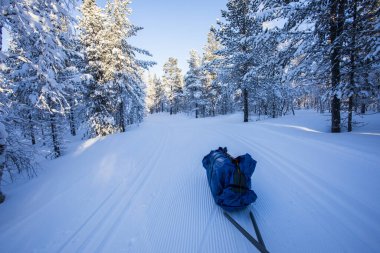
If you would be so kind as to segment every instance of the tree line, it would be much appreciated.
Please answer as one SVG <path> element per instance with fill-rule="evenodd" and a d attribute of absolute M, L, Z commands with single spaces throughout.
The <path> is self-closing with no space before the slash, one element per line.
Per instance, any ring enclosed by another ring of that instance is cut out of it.
<path fill-rule="evenodd" d="M 380 111 L 380 70 L 379 66 L 380 24 L 380 0 L 318 0 L 314 1 L 250 0 L 229 0 L 225 10 L 222 10 L 222 19 L 210 30 L 202 58 L 194 51 L 190 51 L 189 71 L 175 83 L 177 94 L 177 104 L 181 105 L 181 111 L 193 113 L 197 117 L 213 116 L 240 110 L 244 112 L 243 121 L 248 122 L 250 114 L 278 117 L 288 113 L 294 113 L 294 108 L 313 108 L 323 112 L 327 111 L 331 113 L 331 132 L 340 132 L 343 127 L 352 132 L 353 124 L 352 113 L 364 113 L 368 110 Z M 170 107 L 173 94 L 169 94 L 174 84 L 174 79 L 169 80 L 167 76 L 177 68 L 173 63 L 176 59 L 170 59 L 166 66 L 173 66 L 172 71 L 165 68 L 162 79 L 155 77 L 149 82 L 147 106 L 150 112 L 163 111 Z"/>

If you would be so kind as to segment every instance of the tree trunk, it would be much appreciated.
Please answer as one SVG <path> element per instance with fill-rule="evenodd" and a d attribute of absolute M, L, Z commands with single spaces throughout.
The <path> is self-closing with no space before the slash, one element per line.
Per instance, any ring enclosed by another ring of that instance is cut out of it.
<path fill-rule="evenodd" d="M 357 0 L 353 0 L 353 13 L 352 34 L 352 42 L 351 46 L 350 65 L 350 89 L 352 93 L 354 92 L 355 82 L 355 75 L 356 67 L 355 63 L 356 57 L 356 37 L 357 7 Z M 350 94 L 349 100 L 348 115 L 348 132 L 352 132 L 352 120 L 353 102 L 353 98 L 354 94 Z"/>
<path fill-rule="evenodd" d="M 32 116 L 30 112 L 28 116 L 29 120 L 29 123 L 30 133 L 32 145 L 35 145 L 36 143 L 35 135 L 34 130 L 34 125 L 32 120 Z"/>
<path fill-rule="evenodd" d="M 0 21 L 0 53 L 2 50 L 2 30 L 3 26 L 2 21 Z M 0 4 L 1 4 L 1 0 L 0 0 Z"/>
<path fill-rule="evenodd" d="M 121 132 L 125 132 L 126 131 L 125 126 L 125 121 L 124 108 L 124 104 L 123 100 L 120 104 L 119 113 L 120 111 L 120 120 L 119 124 L 120 130 Z"/>
<path fill-rule="evenodd" d="M 352 130 L 352 119 L 353 103 L 353 96 L 351 96 L 349 97 L 348 110 L 348 132 L 351 132 Z"/>
<path fill-rule="evenodd" d="M 61 156 L 61 152 L 59 143 L 58 139 L 57 130 L 57 126 L 55 120 L 55 115 L 52 113 L 50 113 L 50 117 L 51 133 L 53 145 L 54 155 L 57 158 Z"/>
<path fill-rule="evenodd" d="M 198 117 L 198 105 L 196 102 L 195 107 L 196 109 L 195 114 L 197 115 L 195 115 L 197 119 Z"/>
<path fill-rule="evenodd" d="M 361 114 L 365 114 L 366 112 L 366 104 L 363 102 L 362 101 L 361 108 Z"/>
<path fill-rule="evenodd" d="M 294 106 L 292 102 L 291 107 L 291 108 L 293 116 L 295 116 Z"/>
<path fill-rule="evenodd" d="M 75 119 L 73 107 L 74 107 L 72 99 L 70 99 L 70 108 L 69 117 L 70 131 L 72 136 L 76 136 L 76 132 Z"/>
<path fill-rule="evenodd" d="M 5 196 L 2 192 L 1 190 L 1 186 L 2 178 L 5 166 L 5 160 L 6 146 L 6 142 L 7 134 L 5 130 L 5 126 L 0 122 L 0 204 L 5 201 Z"/>
<path fill-rule="evenodd" d="M 244 122 L 248 122 L 248 92 L 247 88 L 244 88 L 243 91 L 243 98 L 244 110 L 243 108 L 244 112 Z"/>
<path fill-rule="evenodd" d="M 342 35 L 344 22 L 344 18 L 345 0 L 333 0 L 330 7 L 330 38 L 332 46 L 332 51 L 330 56 L 331 66 L 331 85 L 334 92 L 340 82 L 340 69 L 341 47 L 341 42 L 338 43 L 336 40 Z M 341 107 L 341 102 L 337 95 L 334 95 L 331 106 L 332 120 L 332 125 L 331 130 L 333 133 L 337 133 L 341 131 L 340 125 L 341 119 L 340 113 Z"/>

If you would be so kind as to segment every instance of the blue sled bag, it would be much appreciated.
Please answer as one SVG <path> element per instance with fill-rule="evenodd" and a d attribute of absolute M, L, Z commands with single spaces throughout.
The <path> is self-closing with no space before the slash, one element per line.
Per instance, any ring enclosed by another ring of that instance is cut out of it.
<path fill-rule="evenodd" d="M 255 169 L 257 162 L 248 154 L 243 155 L 235 158 L 231 157 L 227 152 L 227 148 L 220 148 L 212 151 L 202 159 L 203 166 L 206 170 L 208 182 L 214 199 L 217 204 L 227 211 L 233 211 L 243 209 L 252 203 L 257 199 L 257 195 L 251 189 L 251 177 Z"/>

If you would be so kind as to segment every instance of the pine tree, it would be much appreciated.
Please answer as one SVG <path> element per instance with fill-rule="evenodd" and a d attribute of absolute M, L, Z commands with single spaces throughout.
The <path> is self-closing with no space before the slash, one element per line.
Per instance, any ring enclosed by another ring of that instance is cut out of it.
<path fill-rule="evenodd" d="M 155 112 L 156 112 L 156 97 L 157 97 L 155 84 L 153 79 L 149 74 L 148 79 L 146 91 L 146 105 L 148 112 L 152 114 Z"/>
<path fill-rule="evenodd" d="M 248 122 L 249 107 L 249 102 L 248 100 L 250 83 L 245 82 L 244 78 L 249 71 L 249 69 L 252 64 L 252 47 L 248 40 L 252 36 L 252 32 L 254 29 L 254 23 L 249 14 L 252 0 L 229 0 L 227 4 L 227 10 L 221 12 L 225 22 L 218 22 L 219 26 L 217 34 L 219 40 L 223 46 L 223 50 L 220 50 L 224 60 L 225 71 L 229 73 L 228 78 L 225 82 L 236 85 L 236 89 L 241 91 L 243 101 L 244 122 Z"/>
<path fill-rule="evenodd" d="M 180 68 L 178 66 L 178 60 L 174 58 L 170 57 L 163 67 L 164 74 L 163 77 L 163 83 L 165 88 L 166 96 L 168 100 L 168 103 L 170 114 L 176 114 L 181 108 L 181 103 L 183 95 L 183 79 Z"/>
<path fill-rule="evenodd" d="M 154 86 L 155 92 L 155 107 L 156 112 L 164 112 L 164 110 L 166 106 L 167 101 L 165 92 L 165 88 L 162 81 L 155 75 L 153 79 Z"/>
<path fill-rule="evenodd" d="M 216 52 L 222 48 L 216 37 L 215 33 L 215 29 L 212 27 L 209 32 L 207 38 L 207 43 L 204 49 L 201 68 L 201 75 L 203 86 L 205 98 L 206 107 L 207 107 L 210 115 L 215 116 L 218 110 L 217 106 L 221 103 L 221 92 L 222 88 L 220 84 L 222 83 L 217 81 L 217 76 L 218 68 L 220 68 L 220 64 L 221 60 L 220 56 L 218 56 Z"/>
<path fill-rule="evenodd" d="M 331 132 L 341 132 L 341 96 L 342 92 L 340 87 L 342 82 L 342 69 L 343 51 L 342 51 L 344 36 L 346 7 L 347 8 L 346 0 L 332 0 L 325 3 L 322 1 L 313 1 L 298 5 L 299 9 L 297 12 L 293 12 L 289 27 L 293 27 L 293 30 L 305 23 L 314 24 L 313 31 L 307 38 L 300 42 L 298 46 L 303 50 L 298 50 L 299 59 L 296 68 L 296 76 L 300 77 L 312 85 L 318 85 L 318 83 L 325 83 L 321 90 L 326 90 L 325 94 L 331 104 Z M 304 73 L 308 73 L 307 77 Z"/>
<path fill-rule="evenodd" d="M 293 104 L 292 90 L 286 78 L 285 71 L 293 58 L 291 50 L 292 39 L 288 35 L 284 25 L 286 18 L 288 5 L 282 1 L 276 0 L 267 0 L 265 1 L 253 1 L 251 7 L 251 17 L 254 21 L 254 28 L 253 35 L 250 39 L 254 56 L 250 71 L 246 76 L 246 81 L 253 84 L 252 95 L 252 105 L 256 113 L 270 116 L 274 118 L 282 115 L 286 113 Z"/>
<path fill-rule="evenodd" d="M 146 105 L 148 110 L 151 114 L 161 112 L 163 112 L 165 108 L 165 92 L 164 88 L 160 79 L 155 75 L 152 78 L 149 74 L 148 80 L 148 84 L 146 94 Z"/>
<path fill-rule="evenodd" d="M 202 97 L 203 94 L 202 89 L 201 72 L 200 68 L 201 64 L 201 60 L 198 54 L 194 49 L 190 53 L 190 58 L 188 61 L 189 65 L 189 69 L 185 76 L 184 92 L 185 102 L 189 110 L 191 111 L 195 110 L 195 117 L 198 118 L 199 114 L 199 107 L 203 104 Z"/>
<path fill-rule="evenodd" d="M 17 58 L 12 58 L 11 63 L 13 67 L 16 71 L 10 73 L 10 78 L 15 85 L 15 94 L 17 101 L 25 105 L 30 124 L 33 122 L 32 116 L 40 113 L 49 115 L 49 125 L 51 136 L 51 143 L 53 150 L 53 157 L 59 157 L 62 153 L 63 144 L 62 138 L 59 134 L 59 130 L 61 122 L 57 122 L 61 115 L 65 115 L 65 111 L 68 107 L 66 91 L 70 91 L 58 79 L 59 75 L 65 70 L 65 63 L 69 56 L 66 45 L 70 35 L 70 26 L 66 23 L 71 20 L 68 14 L 68 10 L 54 1 L 37 1 L 34 6 L 39 10 L 39 22 L 37 27 L 44 26 L 45 28 L 37 31 L 36 33 L 12 33 L 12 46 L 11 53 L 20 56 Z M 31 131 L 32 143 L 35 142 L 31 125 Z"/>
<path fill-rule="evenodd" d="M 292 32 L 291 37 L 297 47 L 294 56 L 293 63 L 288 72 L 289 80 L 294 83 L 302 83 L 310 85 L 305 90 L 312 91 L 311 98 L 317 100 L 317 103 L 312 101 L 312 104 L 321 104 L 317 106 L 323 111 L 323 103 L 331 106 L 331 132 L 341 132 L 341 111 L 348 110 L 348 131 L 352 130 L 352 113 L 355 107 L 365 107 L 360 105 L 372 103 L 376 104 L 378 91 L 376 80 L 379 58 L 377 52 L 379 41 L 376 36 L 379 32 L 378 26 L 379 20 L 379 2 L 362 0 L 331 0 L 329 1 L 309 1 L 292 3 L 292 7 L 287 24 L 287 29 Z M 299 28 L 307 26 L 312 28 L 308 31 Z"/>
<path fill-rule="evenodd" d="M 86 103 L 88 122 L 90 129 L 90 136 L 107 135 L 116 132 L 116 123 L 113 114 L 113 104 L 108 101 L 113 95 L 106 84 L 104 84 L 104 74 L 103 56 L 105 52 L 103 37 L 104 36 L 106 18 L 99 7 L 96 5 L 95 0 L 84 0 L 81 10 L 82 14 L 82 18 L 79 25 L 81 31 L 80 40 L 84 48 L 85 61 L 87 66 L 85 70 L 87 74 L 87 83 L 85 99 Z"/>
<path fill-rule="evenodd" d="M 141 121 L 144 113 L 144 96 L 142 74 L 142 69 L 146 69 L 152 65 L 152 62 L 136 60 L 136 53 L 150 55 L 146 50 L 142 50 L 131 46 L 128 41 L 130 37 L 135 35 L 141 28 L 131 24 L 128 18 L 131 12 L 129 8 L 130 1 L 123 1 L 117 0 L 108 3 L 103 14 L 93 0 L 86 1 L 82 7 L 83 18 L 81 24 L 82 34 L 82 42 L 86 49 L 86 53 L 90 65 L 94 66 L 89 71 L 94 80 L 89 88 L 89 108 L 93 108 L 89 111 L 90 120 L 94 135 L 104 135 L 120 131 L 124 132 L 127 124 L 132 124 Z"/>
<path fill-rule="evenodd" d="M 2 150 L 1 174 L 6 170 L 12 179 L 13 174 L 25 172 L 30 176 L 34 175 L 34 155 L 36 151 L 23 137 L 29 130 L 33 144 L 36 140 L 33 136 L 33 128 L 28 127 L 35 121 L 23 112 L 28 111 L 43 111 L 48 114 L 55 115 L 65 107 L 65 101 L 63 87 L 57 81 L 57 76 L 63 68 L 63 63 L 67 56 L 67 52 L 63 45 L 67 37 L 69 26 L 64 27 L 65 22 L 71 22 L 68 8 L 75 2 L 69 0 L 60 2 L 54 0 L 36 1 L 32 0 L 28 1 L 2 0 L 0 7 L 0 27 L 6 26 L 10 33 L 12 40 L 12 48 L 7 52 L 0 51 L 1 62 L 0 67 L 1 113 L 2 131 L 1 143 L 7 147 Z M 61 147 L 59 143 L 54 143 L 54 156 L 59 156 L 60 150 L 55 149 Z M 56 135 L 51 134 L 53 141 L 58 139 Z"/>
<path fill-rule="evenodd" d="M 354 107 L 361 107 L 361 112 L 365 112 L 365 107 L 375 103 L 379 104 L 378 96 L 379 92 L 376 76 L 380 75 L 378 68 L 380 60 L 380 56 L 377 52 L 380 44 L 380 40 L 375 38 L 377 38 L 380 30 L 378 26 L 380 22 L 379 14 L 380 12 L 380 1 L 349 0 L 347 3 L 346 19 L 342 37 L 346 43 L 343 44 L 342 53 L 344 55 L 342 58 L 342 82 L 339 88 L 342 92 L 342 98 L 343 102 L 347 101 L 348 107 L 348 114 L 347 127 L 348 131 L 352 131 L 353 127 L 353 117 Z"/>

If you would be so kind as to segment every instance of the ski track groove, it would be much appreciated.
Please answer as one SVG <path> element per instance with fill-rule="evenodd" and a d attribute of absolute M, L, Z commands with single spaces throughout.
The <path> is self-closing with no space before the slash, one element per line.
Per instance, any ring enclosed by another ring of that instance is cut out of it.
<path fill-rule="evenodd" d="M 141 189 L 144 189 L 144 185 L 148 182 L 150 177 L 155 170 L 157 164 L 163 156 L 162 155 L 167 148 L 168 135 L 166 134 L 161 142 L 161 144 L 156 153 L 155 158 L 150 160 L 148 165 L 146 165 L 144 170 L 146 173 L 140 177 L 144 180 L 137 180 L 134 182 L 139 182 L 138 184 L 133 184 L 133 186 L 129 189 L 132 189 L 136 185 L 137 189 L 133 189 L 133 191 L 130 198 L 125 198 L 125 203 L 119 213 L 114 220 L 112 224 L 107 231 L 106 237 L 102 239 L 97 247 L 93 252 L 101 252 L 108 242 L 110 238 L 114 235 L 112 232 L 113 230 L 115 232 L 121 224 L 130 209 L 131 205 L 134 201 L 138 194 Z M 144 173 L 140 173 L 139 178 L 142 174 Z M 119 202 L 122 203 L 122 201 Z"/>
<path fill-rule="evenodd" d="M 75 231 L 61 246 L 57 251 L 58 252 L 62 252 L 69 243 L 74 239 L 76 235 L 80 233 L 81 231 L 91 220 L 101 209 L 108 201 L 113 195 L 118 188 L 119 188 L 122 183 L 121 181 L 111 192 L 111 193 L 107 195 L 107 196 L 98 206 L 86 219 Z"/>
<path fill-rule="evenodd" d="M 119 212 L 118 215 L 110 216 L 106 217 L 115 217 L 111 225 L 108 229 L 105 237 L 101 239 L 99 245 L 91 252 L 98 252 L 102 250 L 106 245 L 111 237 L 113 236 L 113 232 L 117 231 L 118 228 L 122 222 L 123 217 L 127 214 L 132 203 L 136 197 L 138 193 L 143 187 L 148 180 L 150 175 L 151 175 L 157 162 L 161 157 L 161 155 L 165 149 L 166 145 L 167 136 L 163 134 L 159 147 L 155 151 L 155 153 L 152 158 L 148 161 L 143 170 L 138 173 L 138 177 L 128 189 L 126 193 L 122 195 L 120 199 L 118 199 L 118 207 L 124 203 L 123 208 L 114 208 L 115 212 Z M 111 222 L 107 222 L 105 225 L 109 224 Z M 143 163 L 147 161 L 142 161 Z"/>
<path fill-rule="evenodd" d="M 198 253 L 202 252 L 201 249 L 203 247 L 207 237 L 210 231 L 211 224 L 213 223 L 216 215 L 215 215 L 217 211 L 217 207 L 215 204 L 214 209 L 213 207 L 210 214 L 209 214 L 207 223 L 206 223 L 204 231 L 203 231 L 201 236 L 201 240 L 197 248 L 197 249 L 196 253 L 197 251 Z"/>
<path fill-rule="evenodd" d="M 337 221 L 339 221 L 341 225 L 347 228 L 347 231 L 351 231 L 356 234 L 356 237 L 362 237 L 361 239 L 365 244 L 373 246 L 371 241 L 369 241 L 367 237 L 359 236 L 366 233 L 363 228 L 362 234 L 357 232 L 351 227 L 351 224 L 341 219 L 338 213 L 333 212 L 330 205 L 335 205 L 339 207 L 340 210 L 344 210 L 355 219 L 364 223 L 374 231 L 370 234 L 378 234 L 376 226 L 369 221 L 363 219 L 361 215 L 355 212 L 356 208 L 351 208 L 349 204 L 342 199 L 336 196 L 333 192 L 339 192 L 350 201 L 359 202 L 355 199 L 353 199 L 344 193 L 320 179 L 320 177 L 309 172 L 293 162 L 288 158 L 277 152 L 270 152 L 268 148 L 265 149 L 262 147 L 247 140 L 253 140 L 239 136 L 228 134 L 229 138 L 237 139 L 248 147 L 253 148 L 263 154 L 266 161 L 271 164 L 273 168 L 275 168 L 296 184 L 301 186 L 299 182 L 308 182 L 308 188 L 303 187 L 307 191 L 310 198 L 313 202 L 314 208 L 308 211 L 318 212 L 320 217 L 326 215 L 319 209 L 322 205 L 326 211 L 335 217 Z M 289 173 L 285 173 L 285 168 L 293 172 L 292 177 L 290 177 Z M 311 193 L 314 193 L 318 192 L 322 198 L 317 198 Z M 285 165 L 282 169 L 278 169 L 278 164 Z M 344 248 L 344 242 L 339 242 L 342 246 Z M 309 190 L 310 186 L 315 190 Z M 329 190 L 324 189 L 328 186 Z"/>
<path fill-rule="evenodd" d="M 203 168 L 199 162 L 188 156 L 183 151 L 176 155 L 182 155 L 181 164 L 174 166 L 170 164 L 162 167 L 168 168 L 167 172 L 172 176 L 162 183 L 168 186 L 158 193 L 166 197 L 162 199 L 156 199 L 152 205 L 153 209 L 150 210 L 150 216 L 158 218 L 154 220 L 148 226 L 152 229 L 147 231 L 146 240 L 150 243 L 149 247 L 155 246 L 153 248 L 149 248 L 148 252 L 195 252 L 201 239 L 202 230 L 205 230 L 204 226 L 207 222 L 207 216 L 203 215 L 206 209 L 207 211 L 215 206 L 211 200 L 211 194 L 208 198 L 198 196 L 201 194 L 209 194 L 209 191 Z M 164 201 L 163 205 L 169 207 L 165 210 L 157 210 L 155 201 Z M 170 233 L 179 226 L 187 231 L 183 233 L 177 234 Z M 193 235 L 192 241 L 185 237 L 186 233 Z M 183 166 L 183 164 L 188 164 L 188 166 L 179 170 L 176 166 Z M 171 218 L 168 220 L 160 219 L 161 216 L 166 216 Z M 198 141 L 201 146 L 202 140 L 195 139 L 194 141 Z M 219 137 L 214 133 L 214 137 Z M 182 199 L 186 199 L 185 203 Z M 198 226 L 193 224 L 199 224 Z"/>
<path fill-rule="evenodd" d="M 112 217 L 108 214 L 112 214 L 118 208 L 114 208 L 121 204 L 120 198 L 116 198 L 112 204 L 111 208 L 108 209 L 111 211 L 105 212 L 95 225 L 91 233 L 89 233 L 85 240 L 80 244 L 77 250 L 70 250 L 69 253 L 74 251 L 79 252 L 84 252 L 83 249 L 92 241 L 95 236 L 97 232 L 102 230 L 98 228 L 101 226 L 108 220 L 107 217 Z M 62 252 L 75 238 L 89 223 L 93 217 L 97 215 L 97 214 L 108 201 L 114 194 L 117 189 L 123 184 L 125 185 L 127 181 L 122 180 L 118 185 L 112 192 L 98 207 L 72 235 L 65 242 L 59 249 L 57 252 Z M 134 180 L 130 186 L 124 188 L 124 192 L 120 195 L 123 196 L 135 185 L 138 180 Z M 142 173 L 138 173 L 138 179 L 140 179 Z M 158 153 L 159 153 L 160 149 L 157 149 L 156 153 Z M 145 161 L 141 161 L 142 165 Z M 159 154 L 157 154 L 158 158 Z"/>
<path fill-rule="evenodd" d="M 27 223 L 31 220 L 38 214 L 42 212 L 48 207 L 56 201 L 59 201 L 61 196 L 63 196 L 73 190 L 75 186 L 82 181 L 84 181 L 86 177 L 85 178 L 86 173 L 83 173 L 74 180 L 73 183 L 63 190 L 62 189 L 59 193 L 49 200 L 44 202 L 44 204 L 30 214 L 20 220 L 16 225 L 11 225 L 13 226 L 6 229 L 7 233 L 12 233 L 12 231 L 16 232 L 17 233 L 23 227 L 25 223 Z"/>

